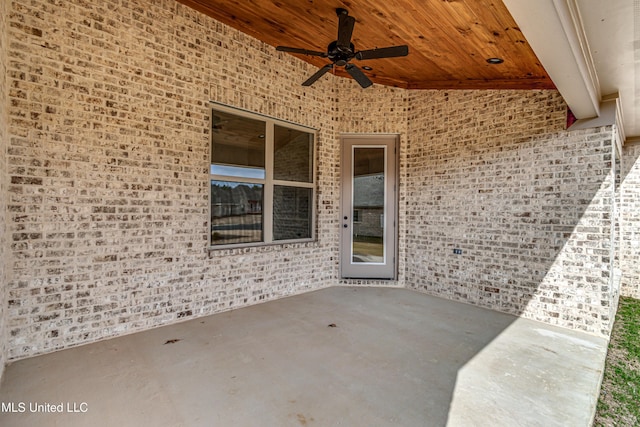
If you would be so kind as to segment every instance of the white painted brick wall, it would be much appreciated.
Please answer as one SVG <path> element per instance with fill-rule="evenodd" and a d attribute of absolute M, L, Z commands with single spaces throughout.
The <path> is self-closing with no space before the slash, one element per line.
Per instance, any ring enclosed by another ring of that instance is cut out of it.
<path fill-rule="evenodd" d="M 7 316 L 6 301 L 6 289 L 9 278 L 10 264 L 9 245 L 6 232 L 7 218 L 7 207 L 6 203 L 7 187 L 7 167 L 6 151 L 8 143 L 7 120 L 8 109 L 7 96 L 8 90 L 7 86 L 6 71 L 8 42 L 7 35 L 7 2 L 0 2 L 0 381 L 4 370 L 7 350 L 6 333 Z"/>
<path fill-rule="evenodd" d="M 235 250 L 207 251 L 209 133 L 208 100 L 214 100 L 320 129 L 318 180 L 322 189 L 335 187 L 338 158 L 333 125 L 331 88 L 326 81 L 306 90 L 299 84 L 314 68 L 170 0 L 157 1 L 51 2 L 27 0 L 12 2 L 9 80 L 11 91 L 9 166 L 10 184 L 8 190 L 15 278 L 8 287 L 9 357 L 15 359 L 323 287 L 336 282 L 337 194 L 324 190 L 319 191 L 318 242 Z"/>
<path fill-rule="evenodd" d="M 359 133 L 372 134 L 377 133 L 400 134 L 399 155 L 400 162 L 398 170 L 399 184 L 398 192 L 399 208 L 399 218 L 398 231 L 400 236 L 404 236 L 406 227 L 402 207 L 404 196 L 406 168 L 406 161 L 404 161 L 404 154 L 407 143 L 407 113 L 409 106 L 409 91 L 402 89 L 375 85 L 363 91 L 356 82 L 350 79 L 340 79 L 336 82 L 338 89 L 336 109 L 340 133 Z M 393 282 L 386 280 L 375 281 L 369 280 L 343 279 L 340 284 L 351 286 L 357 285 L 404 286 L 405 264 L 405 240 L 400 238 L 398 244 L 398 279 Z M 341 191 L 338 187 L 336 191 Z"/>
<path fill-rule="evenodd" d="M 351 80 L 326 75 L 309 89 L 299 86 L 316 69 L 171 0 L 108 0 L 104 2 L 17 0 L 10 3 L 9 99 L 8 200 L 13 277 L 7 288 L 8 359 L 17 359 L 340 283 L 339 274 L 340 132 L 400 132 L 400 279 L 394 284 L 594 333 L 606 333 L 610 325 L 607 309 L 610 203 L 606 202 L 609 129 L 564 132 L 565 105 L 555 91 L 409 91 L 375 86 L 364 91 Z M 318 242 L 207 251 L 209 131 L 209 99 L 318 128 Z M 453 257 L 452 248 L 463 248 L 463 255 Z"/>
<path fill-rule="evenodd" d="M 410 103 L 406 221 L 407 226 L 407 286 L 445 297 L 597 334 L 607 334 L 611 324 L 609 313 L 609 267 L 611 200 L 611 129 L 605 128 L 579 132 L 564 132 L 565 106 L 559 95 L 553 91 L 497 92 L 450 91 L 446 92 L 415 92 Z M 453 255 L 453 248 L 462 248 L 463 255 Z"/>
<path fill-rule="evenodd" d="M 621 264 L 622 272 L 621 294 L 640 299 L 640 142 L 628 142 L 623 148 L 621 183 L 621 216 L 622 250 Z"/>

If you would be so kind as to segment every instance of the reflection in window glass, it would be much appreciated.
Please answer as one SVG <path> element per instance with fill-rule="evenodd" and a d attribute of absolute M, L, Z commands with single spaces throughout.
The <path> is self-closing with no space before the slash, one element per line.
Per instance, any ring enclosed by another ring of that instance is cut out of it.
<path fill-rule="evenodd" d="M 273 225 L 274 240 L 285 240 L 292 239 L 311 238 L 311 233 L 312 211 L 311 207 L 312 193 L 312 189 L 308 188 L 304 188 L 281 186 L 274 186 Z"/>
<path fill-rule="evenodd" d="M 312 168 L 313 138 L 313 134 L 276 125 L 274 127 L 274 178 L 278 180 L 283 180 L 301 182 L 312 182 L 313 178 Z"/>
<path fill-rule="evenodd" d="M 212 139 L 211 164 L 239 166 L 264 169 L 265 163 L 265 145 L 266 125 L 264 121 L 251 119 L 241 116 L 213 110 L 212 114 Z"/>
<path fill-rule="evenodd" d="M 210 211 L 210 244 L 219 248 L 240 245 L 267 244 L 277 242 L 310 239 L 314 237 L 315 229 L 313 225 L 315 188 L 314 181 L 314 148 L 315 132 L 309 128 L 221 105 L 211 107 Z"/>
<path fill-rule="evenodd" d="M 259 242 L 262 240 L 262 229 L 263 217 L 262 213 L 263 199 L 263 185 L 238 182 L 219 181 L 211 180 L 211 245 Z"/>
<path fill-rule="evenodd" d="M 233 166 L 212 164 L 210 167 L 210 173 L 216 175 L 230 176 L 240 178 L 248 178 L 265 179 L 265 170 L 256 168 Z"/>
<path fill-rule="evenodd" d="M 352 263 L 383 263 L 385 259 L 384 248 L 384 211 L 385 189 L 384 163 L 385 153 L 383 148 L 371 148 L 355 147 L 353 153 L 353 164 L 354 170 L 353 183 L 353 212 Z"/>

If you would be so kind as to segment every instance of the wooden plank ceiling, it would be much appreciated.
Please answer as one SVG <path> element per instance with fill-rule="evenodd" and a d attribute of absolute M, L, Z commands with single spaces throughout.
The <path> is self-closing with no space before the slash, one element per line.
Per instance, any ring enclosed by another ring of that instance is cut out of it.
<path fill-rule="evenodd" d="M 399 45 L 409 45 L 409 55 L 405 57 L 351 61 L 357 66 L 370 66 L 372 70 L 363 72 L 375 83 L 412 89 L 552 89 L 554 85 L 501 0 L 252 0 L 177 0 L 182 3 L 275 47 L 281 45 L 326 52 L 328 44 L 337 38 L 338 19 L 335 8 L 345 8 L 356 20 L 352 38 L 356 51 Z M 295 55 L 319 68 L 331 62 L 326 58 L 301 55 Z M 489 64 L 486 60 L 494 57 L 502 58 L 505 62 L 495 65 Z M 349 77 L 342 67 L 335 67 L 335 74 Z"/>

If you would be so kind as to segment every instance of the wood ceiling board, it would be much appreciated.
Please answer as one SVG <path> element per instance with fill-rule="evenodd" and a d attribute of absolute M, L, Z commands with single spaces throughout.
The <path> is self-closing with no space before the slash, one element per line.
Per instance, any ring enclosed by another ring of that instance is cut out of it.
<path fill-rule="evenodd" d="M 409 46 L 408 57 L 360 61 L 353 59 L 353 63 L 361 67 L 367 65 L 374 69 L 365 73 L 375 83 L 402 87 L 425 88 L 458 88 L 531 89 L 554 88 L 553 84 L 501 0 L 346 0 L 252 0 L 177 0 L 189 6 L 274 47 L 280 45 L 325 52 L 328 44 L 337 38 L 338 18 L 334 9 L 341 7 L 347 9 L 356 22 L 352 38 L 356 51 L 405 44 Z M 330 62 L 327 58 L 294 55 L 318 68 Z M 490 65 L 485 62 L 488 57 L 499 57 L 505 60 L 504 64 Z M 333 74 L 347 76 L 343 69 L 338 69 Z"/>
<path fill-rule="evenodd" d="M 416 82 L 408 84 L 405 88 L 410 89 L 464 90 L 480 89 L 485 90 L 533 90 L 554 89 L 554 86 L 549 84 L 548 80 L 524 79 L 511 79 L 505 80 L 494 79 L 490 80 L 459 80 L 455 81 L 451 80 L 439 81 L 431 80 L 423 82 Z"/>

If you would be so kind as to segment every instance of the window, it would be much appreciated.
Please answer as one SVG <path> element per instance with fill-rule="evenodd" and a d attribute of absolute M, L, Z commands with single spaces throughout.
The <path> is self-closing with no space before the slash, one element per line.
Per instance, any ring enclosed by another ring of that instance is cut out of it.
<path fill-rule="evenodd" d="M 212 108 L 210 191 L 210 242 L 212 247 L 235 245 L 247 245 L 306 240 L 314 239 L 315 197 L 314 151 L 315 131 L 302 126 L 216 104 Z"/>

